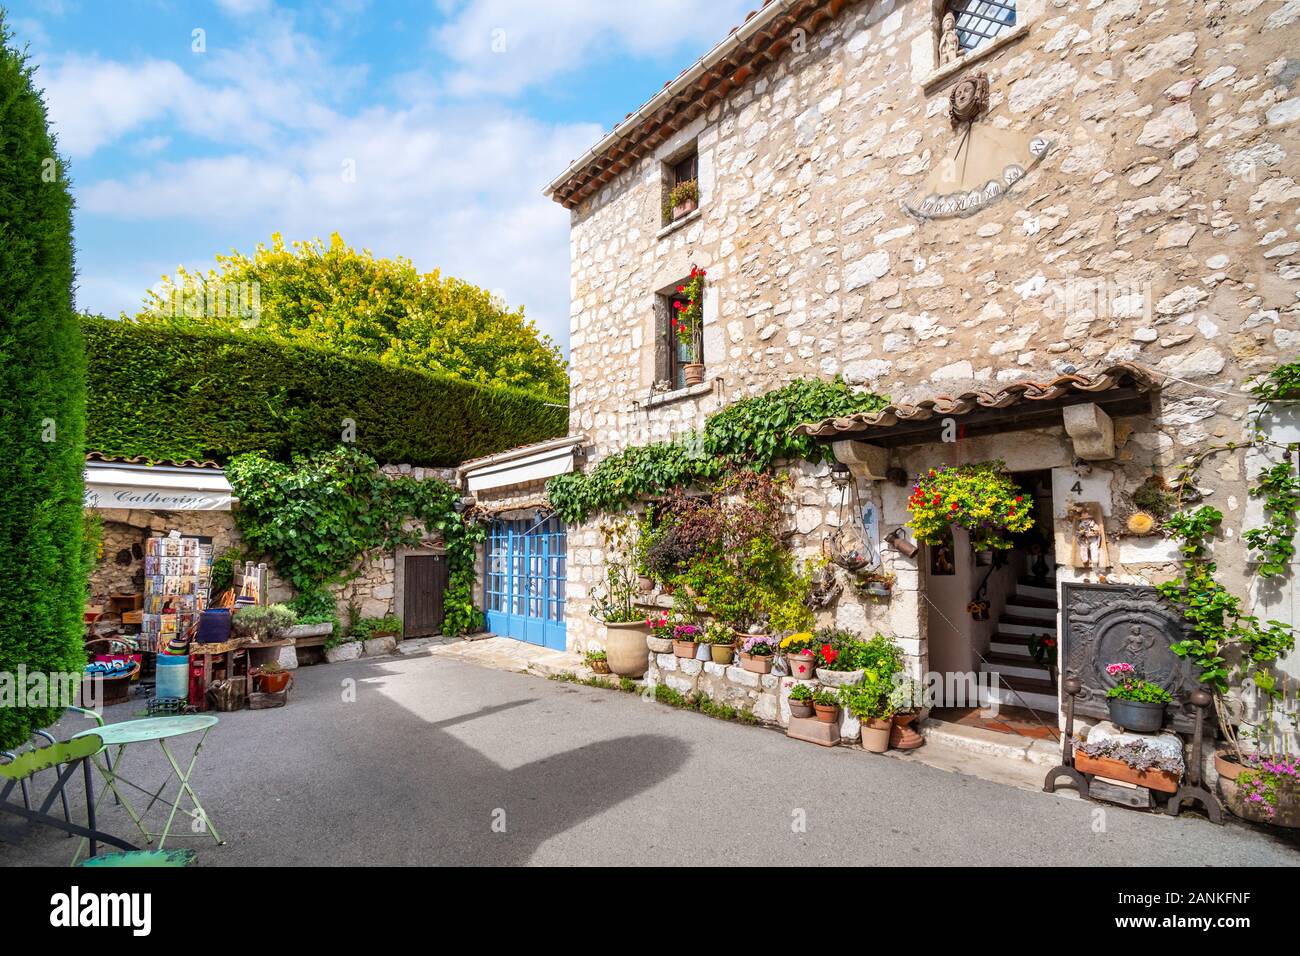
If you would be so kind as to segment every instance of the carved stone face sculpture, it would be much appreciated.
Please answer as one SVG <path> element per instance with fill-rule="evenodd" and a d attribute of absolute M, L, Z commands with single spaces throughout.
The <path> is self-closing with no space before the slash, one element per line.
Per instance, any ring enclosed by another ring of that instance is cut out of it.
<path fill-rule="evenodd" d="M 947 33 L 955 30 L 955 15 L 950 11 L 945 13 L 942 22 L 942 32 Z"/>
<path fill-rule="evenodd" d="M 976 85 L 971 79 L 964 79 L 957 85 L 952 94 L 951 100 L 952 112 L 959 120 L 968 121 L 974 117 L 974 108 L 976 101 Z"/>

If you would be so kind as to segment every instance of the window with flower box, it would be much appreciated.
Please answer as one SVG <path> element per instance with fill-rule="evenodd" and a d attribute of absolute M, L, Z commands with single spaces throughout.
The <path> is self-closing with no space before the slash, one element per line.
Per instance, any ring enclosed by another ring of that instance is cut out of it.
<path fill-rule="evenodd" d="M 699 174 L 699 160 L 697 148 L 693 143 L 688 149 L 676 155 L 664 163 L 662 207 L 662 223 L 666 226 L 689 215 L 698 208 L 699 198 L 698 178 Z"/>

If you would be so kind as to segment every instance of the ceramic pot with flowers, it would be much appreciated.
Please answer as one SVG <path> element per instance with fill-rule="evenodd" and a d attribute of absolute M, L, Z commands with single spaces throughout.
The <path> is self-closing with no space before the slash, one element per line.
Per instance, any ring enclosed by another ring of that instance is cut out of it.
<path fill-rule="evenodd" d="M 740 649 L 739 658 L 741 667 L 747 671 L 760 674 L 767 674 L 771 672 L 778 644 L 776 640 L 768 635 L 744 635 L 740 641 Z"/>
<path fill-rule="evenodd" d="M 791 676 L 799 680 L 811 679 L 815 676 L 816 654 L 808 650 L 786 654 L 786 663 Z"/>
<path fill-rule="evenodd" d="M 678 658 L 693 659 L 697 657 L 701 629 L 696 625 L 687 623 L 675 625 L 673 629 L 673 652 Z"/>
<path fill-rule="evenodd" d="M 1172 695 L 1165 689 L 1145 679 L 1131 662 L 1119 662 L 1106 665 L 1106 673 L 1117 682 L 1107 692 L 1107 703 L 1111 722 L 1125 730 L 1135 733 L 1158 733 L 1163 725 L 1166 707 L 1172 702 Z"/>

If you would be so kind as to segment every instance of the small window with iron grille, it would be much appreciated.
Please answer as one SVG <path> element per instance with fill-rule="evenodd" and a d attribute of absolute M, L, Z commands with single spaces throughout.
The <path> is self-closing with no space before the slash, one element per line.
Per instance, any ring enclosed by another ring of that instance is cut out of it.
<path fill-rule="evenodd" d="M 949 0 L 948 9 L 954 16 L 958 42 L 963 53 L 973 51 L 1013 28 L 1016 23 L 1016 0 Z"/>

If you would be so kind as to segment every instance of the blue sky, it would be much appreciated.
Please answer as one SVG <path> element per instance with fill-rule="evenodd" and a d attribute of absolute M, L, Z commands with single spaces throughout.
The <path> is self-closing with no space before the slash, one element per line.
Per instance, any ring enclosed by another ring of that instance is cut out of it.
<path fill-rule="evenodd" d="M 251 249 L 277 231 L 294 240 L 340 232 L 349 243 L 476 282 L 518 305 L 567 351 L 569 271 L 568 212 L 540 195 L 545 183 L 740 21 L 758 0 L 341 0 L 299 3 L 264 0 L 0 0 L 18 46 L 27 44 L 74 182 L 79 308 L 112 315 L 137 309 L 146 289 L 179 265 L 206 270 L 217 253 Z"/>

